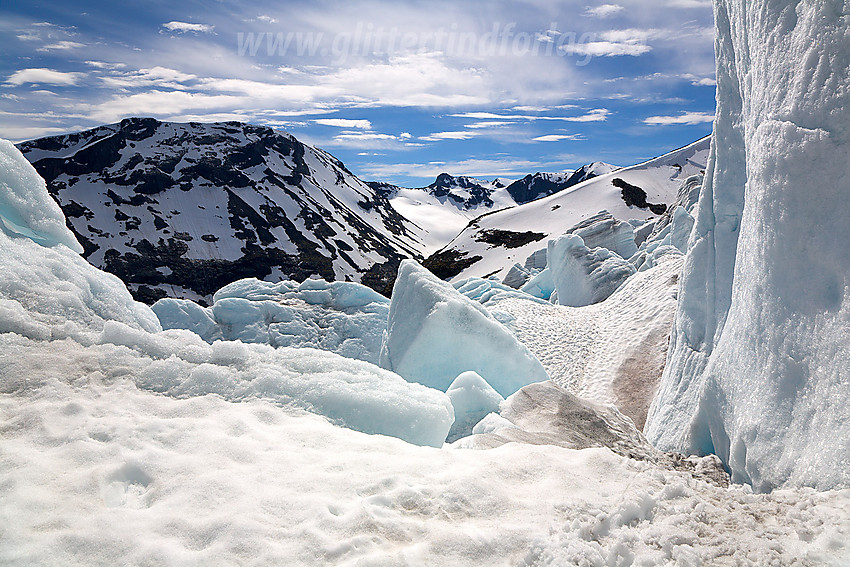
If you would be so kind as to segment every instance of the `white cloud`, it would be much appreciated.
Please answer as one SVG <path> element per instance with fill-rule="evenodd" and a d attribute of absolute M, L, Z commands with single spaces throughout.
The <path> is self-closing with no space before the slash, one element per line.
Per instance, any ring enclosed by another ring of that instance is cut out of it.
<path fill-rule="evenodd" d="M 684 112 L 677 116 L 654 116 L 646 118 L 643 122 L 649 125 L 693 125 L 713 122 L 715 115 L 712 113 L 690 112 Z"/>
<path fill-rule="evenodd" d="M 372 132 L 345 131 L 334 136 L 331 140 L 317 143 L 316 145 L 330 147 L 338 147 L 362 150 L 376 149 L 389 150 L 402 150 L 420 146 L 420 144 L 416 144 L 409 142 L 409 138 L 402 135 L 397 136 L 384 133 Z"/>
<path fill-rule="evenodd" d="M 573 122 L 596 122 L 605 121 L 610 114 L 610 110 L 603 108 L 593 109 L 584 115 L 573 117 L 563 117 L 563 120 Z"/>
<path fill-rule="evenodd" d="M 453 140 L 467 140 L 478 136 L 479 132 L 461 131 L 445 131 L 430 134 L 427 136 L 423 136 L 418 139 L 428 141 Z"/>
<path fill-rule="evenodd" d="M 85 61 L 86 64 L 92 67 L 99 69 L 118 69 L 126 67 L 126 64 L 122 63 L 112 63 L 100 61 L 93 61 Z"/>
<path fill-rule="evenodd" d="M 516 121 L 504 120 L 498 120 L 496 121 L 482 121 L 476 122 L 469 124 L 464 125 L 465 128 L 478 129 L 488 128 L 516 124 Z"/>
<path fill-rule="evenodd" d="M 70 129 L 45 126 L 16 126 L 0 125 L 0 138 L 8 139 L 14 142 L 29 140 L 62 133 L 75 130 L 75 127 Z"/>
<path fill-rule="evenodd" d="M 585 10 L 585 15 L 600 18 L 607 18 L 624 10 L 623 6 L 615 4 L 603 4 L 595 7 L 588 6 Z"/>
<path fill-rule="evenodd" d="M 360 119 L 325 118 L 323 119 L 319 119 L 313 120 L 313 122 L 320 125 L 344 128 L 350 128 L 371 129 L 372 127 L 370 120 Z"/>
<path fill-rule="evenodd" d="M 128 116 L 153 116 L 172 119 L 176 115 L 190 111 L 197 113 L 204 111 L 212 111 L 219 112 L 223 109 L 246 108 L 249 102 L 246 98 L 227 95 L 208 95 L 201 93 L 192 93 L 180 91 L 168 91 L 153 90 L 129 95 L 116 96 L 104 102 L 92 105 L 88 109 L 90 119 L 105 122 L 112 122 Z"/>
<path fill-rule="evenodd" d="M 210 33 L 214 31 L 214 26 L 206 24 L 191 23 L 176 21 L 170 21 L 172 22 L 163 23 L 162 27 L 170 31 L 182 33 L 190 32 L 199 33 Z"/>
<path fill-rule="evenodd" d="M 577 134 L 568 135 L 562 134 L 549 134 L 532 138 L 533 141 L 542 142 L 553 142 L 567 140 L 580 140 L 584 138 L 581 135 Z"/>
<path fill-rule="evenodd" d="M 373 163 L 360 166 L 357 172 L 360 177 L 383 179 L 395 177 L 406 177 L 432 179 L 444 172 L 454 175 L 462 175 L 480 178 L 491 178 L 498 177 L 517 178 L 525 175 L 530 171 L 551 171 L 563 169 L 564 164 L 559 162 L 552 162 L 515 159 L 486 159 L 472 158 L 463 160 L 451 162 L 440 161 L 427 163 Z"/>
<path fill-rule="evenodd" d="M 278 20 L 270 16 L 266 15 L 261 15 L 256 18 L 256 20 L 271 24 L 279 22 L 278 21 Z"/>
<path fill-rule="evenodd" d="M 500 114 L 488 112 L 470 112 L 451 114 L 449 116 L 454 117 L 469 118 L 477 120 L 491 121 L 500 120 L 553 121 L 584 122 L 590 122 L 605 121 L 610 114 L 610 110 L 603 108 L 590 110 L 587 114 L 576 116 L 554 116 L 532 115 L 508 114 Z"/>
<path fill-rule="evenodd" d="M 55 50 L 67 50 L 85 47 L 85 44 L 72 41 L 64 40 L 43 46 L 36 50 L 41 52 Z"/>
<path fill-rule="evenodd" d="M 74 72 L 63 72 L 42 68 L 20 69 L 14 73 L 6 80 L 6 84 L 17 86 L 27 84 L 75 85 L 85 74 Z"/>
<path fill-rule="evenodd" d="M 129 87 L 142 87 L 169 88 L 181 90 L 187 88 L 182 84 L 197 79 L 196 75 L 185 73 L 174 69 L 157 66 L 149 69 L 142 69 L 126 73 L 118 73 L 108 76 L 102 78 L 103 82 L 110 86 Z"/>

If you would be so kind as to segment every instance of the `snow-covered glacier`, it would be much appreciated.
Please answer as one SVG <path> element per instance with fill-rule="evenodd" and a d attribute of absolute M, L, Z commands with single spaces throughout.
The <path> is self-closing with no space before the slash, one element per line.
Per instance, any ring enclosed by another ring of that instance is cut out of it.
<path fill-rule="evenodd" d="M 803 485 L 824 489 L 850 485 L 850 231 L 847 186 L 850 175 L 850 5 L 846 0 L 789 2 L 776 1 L 715 0 L 717 75 L 717 113 L 708 168 L 690 238 L 669 358 L 659 391 L 649 412 L 646 433 L 661 449 L 717 454 L 729 467 L 734 481 L 749 483 L 762 492 L 778 486 Z"/>
<path fill-rule="evenodd" d="M 198 334 L 181 329 L 162 330 L 156 314 L 144 304 L 135 301 L 119 278 L 93 267 L 78 254 L 79 246 L 55 203 L 48 196 L 44 182 L 16 148 L 6 141 L 0 141 L 0 263 L 4 271 L 0 286 L 0 392 L 7 394 L 45 387 L 58 387 L 57 381 L 77 386 L 103 384 L 112 385 L 123 378 L 145 391 L 183 398 L 215 394 L 231 402 L 260 397 L 281 406 L 311 411 L 341 425 L 367 433 L 395 436 L 415 444 L 442 446 L 453 420 L 452 403 L 444 393 L 410 382 L 370 363 L 311 348 L 283 348 L 232 341 L 204 342 Z M 298 291 L 303 299 L 317 293 L 316 304 L 323 301 L 340 308 L 381 297 L 362 286 L 346 287 L 343 282 L 329 289 L 310 289 L 310 281 Z M 257 295 L 274 292 L 258 282 L 252 286 L 243 284 L 244 320 L 251 322 L 253 304 L 262 304 Z M 282 283 L 277 291 L 289 289 Z"/>

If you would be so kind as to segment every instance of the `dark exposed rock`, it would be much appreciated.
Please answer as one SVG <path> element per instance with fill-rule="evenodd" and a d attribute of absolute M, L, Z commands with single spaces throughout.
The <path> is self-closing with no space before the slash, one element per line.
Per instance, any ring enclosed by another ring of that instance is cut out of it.
<path fill-rule="evenodd" d="M 527 244 L 541 240 L 547 236 L 542 233 L 537 233 L 532 231 L 520 232 L 514 232 L 506 230 L 494 229 L 480 231 L 476 236 L 476 241 L 486 243 L 495 246 L 501 246 L 509 249 L 522 247 Z"/>
<path fill-rule="evenodd" d="M 648 209 L 655 214 L 660 215 L 664 213 L 667 209 L 666 204 L 653 204 L 647 202 L 647 194 L 643 189 L 627 182 L 620 178 L 614 178 L 611 183 L 616 187 L 621 189 L 623 201 L 629 206 L 633 206 L 644 209 Z"/>
<path fill-rule="evenodd" d="M 468 253 L 451 250 L 443 250 L 435 253 L 425 259 L 422 265 L 438 277 L 445 280 L 454 277 L 470 266 L 481 260 L 482 256 L 476 256 L 468 257 Z"/>

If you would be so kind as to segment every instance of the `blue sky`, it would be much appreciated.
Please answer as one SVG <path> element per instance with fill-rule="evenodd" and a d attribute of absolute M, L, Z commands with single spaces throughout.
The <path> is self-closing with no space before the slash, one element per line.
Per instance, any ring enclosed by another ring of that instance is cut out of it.
<path fill-rule="evenodd" d="M 262 1 L 49 2 L 33 1 L 0 3 L 0 136 L 17 141 L 88 128 L 130 116 L 147 116 L 176 121 L 238 120 L 280 128 L 339 157 L 358 176 L 417 187 L 428 183 L 440 172 L 512 179 L 536 171 L 562 171 L 596 160 L 626 166 L 692 142 L 710 132 L 714 106 L 713 26 L 710 0 L 502 1 Z"/>

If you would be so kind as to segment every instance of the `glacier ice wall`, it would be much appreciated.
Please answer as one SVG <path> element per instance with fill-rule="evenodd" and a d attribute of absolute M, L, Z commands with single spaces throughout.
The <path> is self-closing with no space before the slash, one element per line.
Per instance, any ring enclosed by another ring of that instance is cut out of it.
<path fill-rule="evenodd" d="M 846 195 L 850 178 L 850 4 L 847 0 L 783 1 L 715 0 L 717 75 L 717 109 L 710 159 L 690 238 L 667 367 L 648 418 L 646 434 L 659 448 L 694 453 L 716 453 L 730 469 L 735 480 L 765 491 L 781 485 L 806 485 L 824 489 L 850 484 L 850 203 Z"/>

